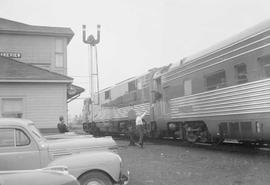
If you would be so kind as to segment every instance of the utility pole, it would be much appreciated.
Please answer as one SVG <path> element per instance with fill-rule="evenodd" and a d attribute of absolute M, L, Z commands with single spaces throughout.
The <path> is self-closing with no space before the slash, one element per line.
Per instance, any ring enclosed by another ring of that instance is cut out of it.
<path fill-rule="evenodd" d="M 99 83 L 98 68 L 98 64 L 97 49 L 96 45 L 100 42 L 100 25 L 97 25 L 97 38 L 96 40 L 92 34 L 87 37 L 87 40 L 86 37 L 86 26 L 84 25 L 82 26 L 83 34 L 83 42 L 87 44 L 89 49 L 89 86 L 91 106 L 91 122 L 95 121 L 94 120 L 94 94 L 95 96 L 94 89 L 94 76 L 98 77 L 97 78 L 97 85 L 98 101 L 98 105 L 99 103 Z M 94 59 L 96 63 L 96 71 L 94 71 Z M 93 51 L 93 47 L 95 51 L 95 56 L 94 58 Z"/>

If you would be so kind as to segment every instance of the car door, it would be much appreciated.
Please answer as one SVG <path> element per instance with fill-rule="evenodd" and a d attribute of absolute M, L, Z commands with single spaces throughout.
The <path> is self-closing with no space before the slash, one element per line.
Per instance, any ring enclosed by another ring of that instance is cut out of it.
<path fill-rule="evenodd" d="M 37 145 L 33 139 L 28 136 L 26 132 L 19 128 L 0 128 L 0 170 L 11 170 L 32 169 L 41 168 L 40 161 L 40 153 Z"/>

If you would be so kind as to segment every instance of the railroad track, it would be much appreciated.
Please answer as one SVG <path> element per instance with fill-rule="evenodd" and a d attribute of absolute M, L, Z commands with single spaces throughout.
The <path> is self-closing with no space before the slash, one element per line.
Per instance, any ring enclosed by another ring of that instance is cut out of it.
<path fill-rule="evenodd" d="M 233 152 L 247 154 L 256 154 L 269 155 L 270 158 L 270 146 L 268 145 L 261 146 L 253 145 L 245 145 L 240 143 L 234 142 L 230 142 L 228 141 L 221 144 L 203 143 L 190 143 L 185 141 L 177 140 L 179 139 L 166 138 L 158 139 L 146 138 L 145 141 L 146 145 L 167 145 L 183 147 L 194 148 L 210 150 L 217 151 L 229 152 Z M 124 136 L 114 136 L 113 138 L 116 140 L 124 140 L 129 141 L 128 137 Z"/>

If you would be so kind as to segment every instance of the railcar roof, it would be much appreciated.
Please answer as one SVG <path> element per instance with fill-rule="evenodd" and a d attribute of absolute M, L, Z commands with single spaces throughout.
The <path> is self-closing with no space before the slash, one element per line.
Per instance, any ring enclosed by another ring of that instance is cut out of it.
<path fill-rule="evenodd" d="M 115 84 L 115 86 L 123 84 L 127 82 L 134 81 L 132 80 L 137 79 L 135 77 L 131 77 L 127 79 L 126 79 Z"/>
<path fill-rule="evenodd" d="M 99 90 L 99 93 L 102 93 L 113 88 L 115 86 L 111 86 L 107 87 L 103 89 Z"/>
<path fill-rule="evenodd" d="M 270 29 L 270 19 L 269 19 L 260 23 L 241 32 L 235 35 L 216 44 L 210 47 L 190 56 L 186 57 L 182 59 L 182 62 L 177 62 L 174 64 L 172 66 L 170 71 L 177 67 L 178 67 L 182 64 L 188 63 L 203 57 L 210 55 L 227 47 L 231 46 L 248 38 L 259 33 Z"/>
<path fill-rule="evenodd" d="M 142 77 L 150 73 L 150 71 L 148 71 L 138 76 L 134 76 L 119 82 L 109 87 L 103 89 L 98 92 L 102 93 L 106 91 L 109 90 L 110 90 L 114 88 L 119 86 L 120 85 L 125 84 L 129 82 L 133 81 Z"/>

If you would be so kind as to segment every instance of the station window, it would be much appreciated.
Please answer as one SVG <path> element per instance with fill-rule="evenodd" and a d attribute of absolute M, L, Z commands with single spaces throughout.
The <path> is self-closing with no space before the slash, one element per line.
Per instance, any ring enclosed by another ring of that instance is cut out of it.
<path fill-rule="evenodd" d="M 55 67 L 64 67 L 64 46 L 63 39 L 56 39 L 55 42 Z"/>
<path fill-rule="evenodd" d="M 226 79 L 225 70 L 221 70 L 216 72 L 215 72 L 211 74 L 205 76 L 205 85 L 207 90 L 212 90 L 225 87 L 226 85 Z"/>
<path fill-rule="evenodd" d="M 109 90 L 107 91 L 105 91 L 105 100 L 112 98 L 111 97 L 111 91 Z"/>
<path fill-rule="evenodd" d="M 184 80 L 184 94 L 185 96 L 193 94 L 192 93 L 192 83 L 191 79 L 186 79 L 188 80 Z"/>
<path fill-rule="evenodd" d="M 57 53 L 55 55 L 55 67 L 63 67 L 64 65 L 64 58 L 63 54 Z"/>
<path fill-rule="evenodd" d="M 244 63 L 242 63 L 234 66 L 235 70 L 236 78 L 238 84 L 240 84 L 248 82 L 247 75 L 247 71 L 246 64 Z"/>
<path fill-rule="evenodd" d="M 23 102 L 22 98 L 3 98 L 2 101 L 2 117 L 9 117 L 18 118 L 22 118 L 23 114 Z"/>
<path fill-rule="evenodd" d="M 56 43 L 55 41 L 56 45 L 56 51 L 57 53 L 61 53 L 64 52 L 64 46 L 63 48 L 64 44 L 63 46 L 63 40 L 61 39 L 56 39 Z"/>
<path fill-rule="evenodd" d="M 135 80 L 128 83 L 128 92 L 131 92 L 137 90 L 136 85 L 136 81 Z"/>
<path fill-rule="evenodd" d="M 258 60 L 261 66 L 263 78 L 269 78 L 270 76 L 270 55 L 264 55 L 266 56 L 259 57 Z"/>

